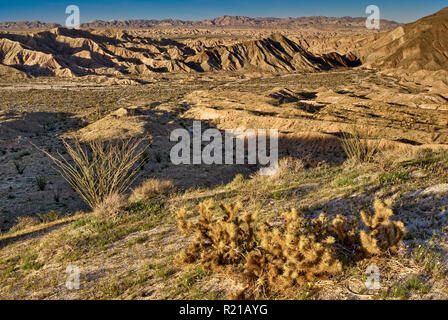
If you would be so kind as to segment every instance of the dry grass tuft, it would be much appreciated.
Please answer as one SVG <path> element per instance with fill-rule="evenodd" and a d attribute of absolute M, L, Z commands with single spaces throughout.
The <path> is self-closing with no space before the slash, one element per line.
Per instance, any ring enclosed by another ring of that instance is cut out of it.
<path fill-rule="evenodd" d="M 40 219 L 37 217 L 26 216 L 24 217 L 18 217 L 16 221 L 16 224 L 8 231 L 12 233 L 23 230 L 30 227 L 35 226 L 41 223 Z"/>
<path fill-rule="evenodd" d="M 126 204 L 127 204 L 125 195 L 119 194 L 111 194 L 105 198 L 102 202 L 96 205 L 93 209 L 94 214 L 101 216 L 111 217 L 111 218 L 120 216 L 126 213 Z"/>
<path fill-rule="evenodd" d="M 357 127 L 353 126 L 349 134 L 345 133 L 342 133 L 342 146 L 348 158 L 354 161 L 359 163 L 372 161 L 375 156 L 379 150 L 381 139 L 371 139 L 372 134 L 368 130 L 364 130 Z"/>
<path fill-rule="evenodd" d="M 167 195 L 176 191 L 176 187 L 172 180 L 168 180 L 154 179 L 153 178 L 147 180 L 141 185 L 134 190 L 129 199 L 132 202 L 136 202 L 160 195 Z"/>
<path fill-rule="evenodd" d="M 297 173 L 302 171 L 305 169 L 305 165 L 301 159 L 299 159 L 291 157 L 280 158 L 277 172 L 274 176 L 282 177 L 282 176 L 291 174 L 292 173 Z"/>
<path fill-rule="evenodd" d="M 91 208 L 95 208 L 99 204 L 109 197 L 115 194 L 123 194 L 129 187 L 136 177 L 143 160 L 142 156 L 146 149 L 142 146 L 146 138 L 139 139 L 131 139 L 114 142 L 99 141 L 97 140 L 81 144 L 78 140 L 71 144 L 64 140 L 63 143 L 71 160 L 64 158 L 59 152 L 57 157 L 44 150 L 42 150 L 55 164 L 58 171 Z"/>

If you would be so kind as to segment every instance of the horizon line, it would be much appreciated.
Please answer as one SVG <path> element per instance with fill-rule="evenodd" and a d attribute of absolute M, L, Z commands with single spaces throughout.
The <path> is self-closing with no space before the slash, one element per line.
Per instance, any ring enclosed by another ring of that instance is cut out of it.
<path fill-rule="evenodd" d="M 337 16 L 315 15 L 295 16 L 297 17 L 290 16 L 286 17 L 274 16 L 257 16 L 237 15 L 233 15 L 223 14 L 225 15 L 215 16 L 210 18 L 194 19 L 183 19 L 170 17 L 162 18 L 123 18 L 101 19 L 95 19 L 80 23 L 82 24 L 89 23 L 97 21 L 109 22 L 110 21 L 158 21 L 173 20 L 183 22 L 194 22 L 207 21 L 225 17 L 241 17 L 253 19 L 288 19 L 311 18 L 321 17 L 326 18 L 344 18 L 361 19 L 365 19 L 365 16 Z M 56 24 L 63 25 L 59 22 L 40 20 L 0 20 L 0 23 L 13 22 L 17 23 L 20 22 L 37 22 L 49 24 Z M 382 18 L 379 20 L 393 22 L 402 24 L 407 23 L 401 21 Z"/>

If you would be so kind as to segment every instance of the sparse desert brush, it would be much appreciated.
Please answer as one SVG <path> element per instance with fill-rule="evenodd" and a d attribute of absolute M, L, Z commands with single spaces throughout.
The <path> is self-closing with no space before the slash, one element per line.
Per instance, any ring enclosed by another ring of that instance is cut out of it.
<path fill-rule="evenodd" d="M 403 167 L 415 165 L 424 165 L 431 164 L 444 161 L 443 151 L 439 152 L 430 148 L 411 146 L 404 146 L 386 149 L 385 151 L 382 145 L 381 157 L 376 157 L 376 162 L 385 170 L 396 167 Z"/>
<path fill-rule="evenodd" d="M 38 176 L 34 178 L 36 179 L 35 180 L 39 191 L 44 191 L 46 187 L 47 183 L 47 178 L 44 176 Z"/>
<path fill-rule="evenodd" d="M 379 151 L 379 147 L 381 140 L 379 139 L 372 139 L 372 133 L 367 130 L 364 130 L 353 125 L 349 133 L 342 133 L 342 146 L 348 158 L 356 162 L 368 162 L 372 161 L 375 155 Z"/>
<path fill-rule="evenodd" d="M 143 159 L 142 155 L 145 151 L 144 142 L 147 138 L 131 139 L 116 141 L 100 141 L 98 140 L 82 143 L 76 139 L 72 145 L 63 139 L 63 143 L 69 156 L 72 159 L 67 159 L 58 152 L 57 156 L 53 155 L 46 151 L 42 150 L 56 165 L 56 169 L 91 208 L 94 208 L 108 197 L 117 194 L 123 194 L 129 187 L 136 178 L 142 164 Z"/>
<path fill-rule="evenodd" d="M 27 228 L 33 226 L 40 224 L 42 222 L 36 217 L 26 216 L 24 217 L 18 217 L 16 221 L 16 224 L 8 231 L 13 233 Z"/>
<path fill-rule="evenodd" d="M 95 214 L 100 216 L 104 216 L 112 218 L 120 216 L 126 212 L 126 198 L 124 195 L 115 193 L 110 195 L 103 199 L 103 201 L 97 204 L 93 209 Z"/>
<path fill-rule="evenodd" d="M 231 188 L 230 189 L 238 187 L 243 187 L 247 180 L 243 174 L 236 174 L 232 180 L 227 184 L 227 188 Z"/>
<path fill-rule="evenodd" d="M 363 250 L 369 255 L 382 253 L 388 251 L 395 253 L 398 249 L 401 241 L 405 233 L 405 228 L 403 222 L 399 221 L 391 221 L 389 218 L 393 216 L 393 212 L 390 207 L 391 201 L 387 201 L 375 200 L 374 207 L 375 212 L 373 215 L 369 215 L 362 211 L 361 212 L 361 217 L 363 222 L 367 227 L 369 231 L 361 230 L 360 234 L 360 238 Z"/>
<path fill-rule="evenodd" d="M 301 159 L 297 159 L 292 157 L 286 157 L 279 160 L 278 169 L 275 175 L 273 176 L 278 176 L 276 177 L 297 173 L 302 171 L 305 169 L 305 165 Z"/>
<path fill-rule="evenodd" d="M 430 148 L 411 148 L 405 154 L 404 152 L 399 154 L 400 156 L 395 159 L 394 164 L 402 167 L 415 166 L 424 166 L 438 164 L 445 164 L 448 160 L 448 151 L 441 149 L 437 150 L 437 149 L 434 150 Z"/>
<path fill-rule="evenodd" d="M 17 171 L 21 176 L 24 172 L 26 167 L 26 165 L 24 165 L 20 162 L 16 160 L 15 162 L 14 160 L 14 162 L 15 167 Z"/>
<path fill-rule="evenodd" d="M 272 174 L 264 175 L 259 171 L 252 178 L 257 178 L 263 181 L 269 180 L 269 183 L 273 184 L 280 183 L 284 183 L 285 181 L 289 181 L 297 178 L 297 176 L 304 172 L 306 166 L 305 162 L 301 159 L 296 158 L 292 157 L 286 157 L 280 159 L 278 163 L 277 170 Z"/>
<path fill-rule="evenodd" d="M 316 279 L 321 279 L 342 272 L 342 262 L 338 258 L 338 252 L 350 253 L 353 260 L 387 252 L 395 253 L 405 232 L 403 222 L 393 222 L 388 219 L 392 216 L 392 210 L 387 206 L 391 204 L 378 200 L 374 203 L 375 213 L 372 217 L 361 211 L 361 219 L 367 229 L 363 231 L 359 218 L 337 215 L 334 219 L 330 219 L 323 214 L 316 218 L 305 218 L 302 213 L 294 209 L 284 213 L 281 225 L 272 225 L 266 222 L 260 223 L 260 228 L 255 228 L 255 215 L 248 213 L 240 214 L 238 205 L 227 205 L 222 208 L 225 214 L 223 218 L 216 218 L 213 201 L 202 202 L 199 207 L 199 216 L 196 221 L 187 220 L 187 211 L 180 210 L 177 217 L 179 229 L 187 234 L 194 234 L 193 242 L 178 256 L 177 262 L 181 265 L 199 263 L 204 269 L 219 272 L 224 272 L 240 282 L 245 289 L 230 297 L 238 299 L 250 299 L 277 294 L 296 285 L 301 285 Z"/>
<path fill-rule="evenodd" d="M 437 249 L 435 244 L 432 244 L 428 247 L 423 247 L 420 245 L 413 250 L 412 255 L 413 260 L 419 265 L 424 268 L 425 272 L 432 274 L 435 278 L 440 279 L 447 277 L 448 273 L 448 263 L 445 259 L 443 253 L 438 250 Z"/>
<path fill-rule="evenodd" d="M 135 202 L 147 199 L 153 197 L 161 195 L 167 195 L 176 191 L 176 187 L 172 180 L 164 180 L 152 178 L 147 180 L 134 190 L 129 199 L 130 202 Z"/>
<path fill-rule="evenodd" d="M 46 223 L 58 220 L 59 219 L 62 217 L 62 213 L 60 211 L 54 210 L 50 210 L 48 213 L 44 214 L 38 213 L 36 214 L 39 218 L 41 222 Z"/>

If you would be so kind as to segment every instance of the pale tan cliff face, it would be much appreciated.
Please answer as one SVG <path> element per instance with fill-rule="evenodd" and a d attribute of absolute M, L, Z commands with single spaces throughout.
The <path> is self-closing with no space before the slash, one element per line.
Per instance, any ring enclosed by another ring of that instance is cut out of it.
<path fill-rule="evenodd" d="M 189 39 L 183 42 L 165 38 L 152 38 L 118 30 L 92 31 L 57 28 L 49 31 L 22 34 L 8 33 L 0 33 L 0 62 L 5 66 L 9 66 L 32 76 L 51 75 L 65 77 L 92 75 L 124 76 L 129 74 L 141 76 L 167 72 L 174 72 L 235 71 L 243 70 L 275 72 L 309 71 L 326 70 L 336 67 L 344 67 L 356 65 L 356 58 L 352 56 L 347 57 L 337 53 L 325 54 L 313 53 L 292 40 L 278 33 L 260 39 L 246 40 L 205 41 Z"/>
<path fill-rule="evenodd" d="M 358 55 L 366 67 L 372 68 L 401 75 L 413 80 L 419 79 L 427 82 L 436 81 L 441 81 L 448 84 L 448 37 L 446 36 L 448 31 L 448 7 L 432 15 L 421 19 L 413 23 L 401 26 L 395 30 L 385 34 L 374 41 L 358 50 Z"/>

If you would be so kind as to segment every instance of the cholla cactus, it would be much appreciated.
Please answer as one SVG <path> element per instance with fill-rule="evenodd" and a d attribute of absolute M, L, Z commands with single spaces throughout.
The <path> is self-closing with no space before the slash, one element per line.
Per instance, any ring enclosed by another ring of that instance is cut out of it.
<path fill-rule="evenodd" d="M 337 239 L 345 245 L 352 246 L 358 242 L 359 236 L 358 231 L 359 221 L 355 217 L 349 218 L 341 215 L 337 215 L 331 222 L 328 226 L 328 230 L 336 235 Z"/>
<path fill-rule="evenodd" d="M 178 262 L 183 263 L 192 263 L 198 260 L 206 270 L 211 270 L 220 271 L 222 266 L 238 263 L 243 257 L 243 253 L 253 247 L 254 241 L 254 215 L 247 213 L 239 216 L 238 212 L 240 207 L 238 204 L 222 206 L 226 217 L 220 219 L 214 218 L 212 214 L 214 207 L 213 201 L 208 201 L 200 204 L 199 209 L 199 217 L 196 223 L 187 220 L 185 210 L 181 210 L 178 214 L 178 227 L 185 232 L 195 234 L 194 240 L 181 254 L 178 258 Z"/>
<path fill-rule="evenodd" d="M 260 226 L 259 231 L 255 229 L 255 215 L 249 213 L 239 214 L 240 205 L 230 204 L 222 207 L 225 216 L 219 219 L 213 216 L 214 205 L 210 200 L 199 205 L 199 217 L 195 223 L 186 219 L 186 210 L 181 210 L 178 214 L 178 226 L 182 231 L 195 235 L 193 242 L 179 255 L 178 260 L 181 264 L 198 262 L 207 270 L 222 272 L 226 265 L 226 274 L 240 280 L 246 287 L 233 298 L 259 298 L 263 293 L 271 294 L 293 286 L 341 272 L 342 264 L 335 256 L 336 250 L 341 248 L 360 258 L 364 257 L 359 253 L 376 254 L 389 250 L 395 252 L 405 232 L 403 222 L 389 221 L 394 212 L 388 207 L 391 203 L 378 200 L 374 203 L 375 213 L 372 217 L 361 211 L 361 217 L 368 230 L 359 232 L 360 227 L 358 219 L 339 215 L 331 221 L 323 213 L 317 219 L 305 219 L 301 213 L 294 209 L 283 214 L 283 224 L 275 227 L 265 222 Z M 362 252 L 355 250 L 346 250 L 347 245 L 350 249 L 361 248 Z"/>
<path fill-rule="evenodd" d="M 244 274 L 247 285 L 244 296 L 240 293 L 239 297 L 245 297 L 249 291 L 255 298 L 260 291 L 269 292 L 283 289 L 328 275 L 335 274 L 342 270 L 341 263 L 334 258 L 334 252 L 332 246 L 335 238 L 327 237 L 319 240 L 313 235 L 308 233 L 307 222 L 296 210 L 284 213 L 284 227 L 271 229 L 266 223 L 257 234 L 260 241 L 260 247 L 247 255 Z M 246 290 L 252 287 L 251 291 Z"/>
<path fill-rule="evenodd" d="M 370 216 L 363 211 L 361 211 L 361 216 L 363 223 L 369 228 L 367 233 L 364 229 L 360 233 L 360 238 L 362 247 L 367 255 L 372 255 L 387 251 L 396 252 L 405 233 L 405 229 L 404 224 L 400 221 L 391 221 L 389 218 L 393 216 L 393 212 L 390 208 L 391 200 L 384 201 L 376 200 L 374 206 L 375 214 Z"/>

